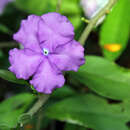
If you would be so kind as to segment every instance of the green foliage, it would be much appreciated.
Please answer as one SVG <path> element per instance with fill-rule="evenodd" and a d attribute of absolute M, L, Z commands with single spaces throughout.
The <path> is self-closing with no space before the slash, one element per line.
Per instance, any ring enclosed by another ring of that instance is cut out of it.
<path fill-rule="evenodd" d="M 10 128 L 15 128 L 19 122 L 18 123 L 19 119 L 18 121 L 20 115 L 26 110 L 35 98 L 32 94 L 26 93 L 21 93 L 23 94 L 19 94 L 3 101 L 4 102 L 0 103 L 0 129 L 8 128 L 12 129 Z"/>
<path fill-rule="evenodd" d="M 78 0 L 62 0 L 61 8 L 60 12 L 61 10 L 61 13 L 66 14 L 72 14 L 70 15 L 76 14 L 80 14 L 81 12 L 79 5 L 80 1 Z M 56 2 L 58 1 L 56 0 L 55 0 Z"/>
<path fill-rule="evenodd" d="M 20 115 L 18 119 L 18 123 L 22 125 L 24 125 L 30 122 L 30 121 L 32 117 L 29 113 L 24 113 Z"/>
<path fill-rule="evenodd" d="M 86 128 L 81 126 L 73 125 L 75 124 L 66 123 L 65 128 L 64 126 L 64 130 L 86 130 Z"/>
<path fill-rule="evenodd" d="M 15 4 L 17 8 L 18 8 L 27 12 L 31 14 L 42 15 L 45 13 L 52 12 L 56 12 L 57 0 L 16 0 Z M 76 29 L 81 25 L 81 20 L 80 16 L 81 12 L 79 4 L 79 0 L 62 0 L 62 3 L 60 9 L 61 14 L 66 15 L 67 15 L 70 20 Z"/>
<path fill-rule="evenodd" d="M 75 95 L 77 94 L 75 90 L 74 92 L 73 88 L 72 90 L 70 86 L 64 85 L 62 88 L 56 89 L 57 90 L 53 92 L 52 97 L 55 98 L 63 98 Z"/>
<path fill-rule="evenodd" d="M 118 104 L 108 104 L 108 102 L 104 99 L 94 95 L 90 94 L 86 95 L 81 95 L 66 99 L 59 102 L 55 104 L 48 108 L 46 115 L 51 118 L 56 119 L 63 121 L 70 122 L 68 123 L 77 124 L 86 127 L 92 128 L 95 130 L 128 130 L 128 128 L 126 124 L 130 119 L 130 108 L 129 110 L 130 105 L 130 101 L 128 101 Z M 70 104 L 68 105 L 66 107 L 66 104 Z"/>
<path fill-rule="evenodd" d="M 42 15 L 43 13 L 50 12 L 54 12 L 56 11 L 57 1 L 58 0 L 49 0 L 51 1 L 45 0 L 16 0 L 16 4 L 15 2 L 16 7 L 17 7 L 23 10 L 28 12 L 29 13 L 33 13 L 38 15 Z M 75 14 L 73 13 L 77 14 L 75 13 L 80 13 L 79 7 L 78 3 L 79 5 L 79 0 L 63 0 L 61 6 L 61 12 L 64 13 Z"/>
<path fill-rule="evenodd" d="M 0 57 L 1 59 L 4 55 L 1 49 L 0 50 Z"/>
<path fill-rule="evenodd" d="M 75 80 L 80 82 L 87 86 L 94 91 L 99 94 L 103 96 L 108 97 L 114 99 L 121 100 L 126 99 L 130 99 L 130 71 L 126 69 L 124 69 L 118 66 L 113 62 L 109 61 L 106 59 L 96 56 L 87 56 L 86 59 L 86 64 L 81 67 L 80 68 L 78 72 L 72 72 L 70 73 L 70 77 L 74 78 Z"/>
<path fill-rule="evenodd" d="M 78 72 L 69 72 L 65 74 L 66 84 L 62 88 L 58 88 L 54 90 L 48 101 L 41 109 L 37 107 L 42 105 L 36 105 L 36 106 L 32 104 L 36 97 L 28 93 L 17 94 L 8 99 L 4 99 L 5 95 L 3 94 L 8 94 L 8 91 L 14 91 L 14 87 L 9 89 L 10 84 L 2 81 L 0 99 L 2 101 L 0 104 L 0 130 L 16 129 L 18 125 L 20 130 L 20 126 L 32 123 L 33 129 L 37 129 L 37 127 L 43 129 L 51 128 L 56 129 L 57 125 L 52 119 L 56 119 L 62 121 L 66 121 L 65 125 L 62 125 L 64 130 L 85 130 L 91 128 L 95 130 L 129 130 L 128 124 L 130 123 L 130 70 L 119 66 L 115 63 L 113 61 L 117 59 L 122 53 L 126 48 L 128 44 L 130 28 L 130 19 L 129 15 L 130 11 L 130 0 L 118 0 L 117 4 L 106 18 L 101 28 L 94 28 L 96 29 L 88 41 L 86 42 L 92 46 L 87 46 L 87 50 L 90 54 L 92 47 L 99 54 L 96 47 L 94 42 L 97 41 L 96 36 L 98 36 L 98 32 L 100 32 L 99 35 L 100 40 L 99 41 L 102 51 L 104 55 L 107 59 L 97 56 L 86 56 L 86 63 L 82 66 L 80 68 Z M 1 35 L 0 43 L 12 42 L 12 32 L 17 32 L 20 25 L 22 19 L 26 19 L 28 15 L 32 14 L 41 15 L 45 13 L 52 12 L 56 12 L 57 4 L 57 0 L 15 0 L 13 4 L 8 4 L 4 12 L 0 17 L 0 37 Z M 76 38 L 80 37 L 80 33 L 81 33 L 85 26 L 82 24 L 81 17 L 84 17 L 80 5 L 80 0 L 61 0 L 61 6 L 59 12 L 64 15 L 71 21 L 74 26 L 76 34 Z M 22 80 L 17 79 L 15 75 L 7 70 L 3 70 L 2 68 L 7 69 L 9 64 L 8 59 L 8 52 L 10 47 L 5 48 L 1 47 L 0 50 L 0 78 L 14 83 L 29 86 L 32 88 L 34 93 L 38 95 L 34 87 L 29 85 L 28 81 Z M 110 44 L 118 44 L 122 48 L 117 51 L 113 52 L 103 47 Z M 29 113 L 30 108 L 31 104 L 33 108 L 37 108 L 35 114 Z M 125 65 L 129 66 L 129 60 L 128 63 L 123 62 Z M 16 93 L 20 93 L 22 91 L 17 89 Z M 128 51 L 125 56 L 129 57 Z M 45 100 L 43 99 L 40 103 Z M 107 100 L 112 99 L 114 100 Z"/>
<path fill-rule="evenodd" d="M 1 32 L 11 35 L 12 33 L 10 29 L 7 28 L 9 27 L 7 27 L 3 24 L 0 23 L 0 32 Z"/>
<path fill-rule="evenodd" d="M 27 81 L 23 80 L 21 80 L 17 79 L 15 75 L 11 72 L 7 70 L 2 70 L 1 68 L 0 73 L 0 78 L 1 78 L 14 83 L 26 85 L 29 85 Z"/>
<path fill-rule="evenodd" d="M 21 8 L 20 9 L 25 11 L 29 13 L 37 14 L 38 15 L 42 15 L 42 14 L 47 12 L 49 7 L 52 11 L 53 9 L 53 7 L 51 6 L 49 1 L 45 0 L 16 0 L 15 4 L 17 8 Z"/>
<path fill-rule="evenodd" d="M 130 10 L 130 1 L 128 0 L 119 0 L 119 1 L 116 6 L 112 9 L 112 11 L 107 17 L 104 23 L 101 28 L 100 35 L 100 40 L 99 42 L 102 48 L 102 49 L 104 56 L 110 60 L 116 60 L 122 53 L 126 47 L 128 42 L 129 35 L 130 29 L 130 20 L 129 16 Z M 112 52 L 104 48 L 104 45 L 111 44 L 115 44 L 115 43 L 120 45 L 121 47 L 122 48 L 114 52 Z"/>

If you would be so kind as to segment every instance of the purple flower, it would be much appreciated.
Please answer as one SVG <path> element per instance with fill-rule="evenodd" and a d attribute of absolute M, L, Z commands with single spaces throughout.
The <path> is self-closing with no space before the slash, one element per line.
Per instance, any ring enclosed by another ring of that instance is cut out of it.
<path fill-rule="evenodd" d="M 12 1 L 13 0 L 0 0 L 0 15 L 2 13 L 5 7 L 8 3 Z"/>
<path fill-rule="evenodd" d="M 15 34 L 14 34 L 13 38 L 24 46 L 24 49 L 18 50 L 20 49 L 14 49 L 9 52 L 9 60 L 12 66 L 8 69 L 17 75 L 15 76 L 20 79 L 24 79 L 26 80 L 30 78 L 32 75 L 32 79 L 30 81 L 30 82 L 38 92 L 49 94 L 51 93 L 53 89 L 57 88 L 62 87 L 65 81 L 64 77 L 62 73 L 64 71 L 68 71 L 72 70 L 77 71 L 80 65 L 84 64 L 84 50 L 82 46 L 78 42 L 74 40 L 74 29 L 72 25 L 65 16 L 63 16 L 57 13 L 49 13 L 39 17 L 41 16 L 30 15 L 27 20 L 23 20 L 21 24 L 20 30 Z"/>
<path fill-rule="evenodd" d="M 89 18 L 93 17 L 93 16 L 95 13 L 97 9 L 98 3 L 97 5 L 97 0 L 81 0 L 81 4 L 84 10 L 86 16 Z"/>
<path fill-rule="evenodd" d="M 99 12 L 103 7 L 104 9 L 104 7 L 108 2 L 110 0 L 81 0 L 81 4 L 85 13 L 86 16 L 91 19 L 92 18 L 98 13 L 99 13 Z"/>

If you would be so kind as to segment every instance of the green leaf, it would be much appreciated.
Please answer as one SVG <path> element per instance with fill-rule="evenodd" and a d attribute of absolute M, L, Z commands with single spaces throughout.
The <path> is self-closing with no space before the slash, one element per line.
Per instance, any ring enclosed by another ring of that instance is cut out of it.
<path fill-rule="evenodd" d="M 68 86 L 64 85 L 66 86 L 64 86 L 61 88 L 56 89 L 52 94 L 52 98 L 63 98 L 71 96 L 76 95 L 76 91 L 75 91 Z"/>
<path fill-rule="evenodd" d="M 7 70 L 4 70 L 0 69 L 0 78 L 1 78 L 14 83 L 26 85 L 29 85 L 28 82 L 24 81 L 26 80 L 21 80 L 17 79 L 15 75 L 11 72 Z"/>
<path fill-rule="evenodd" d="M 110 60 L 116 60 L 122 53 L 126 47 L 128 42 L 129 37 L 130 25 L 129 17 L 130 7 L 130 1 L 128 0 L 120 0 L 116 3 L 118 4 L 112 10 L 112 11 L 107 17 L 104 23 L 101 28 L 100 35 L 100 45 L 101 45 L 104 56 Z M 109 49 L 108 47 L 105 47 L 109 45 L 111 46 L 111 44 L 116 44 L 120 47 L 118 49 L 118 47 L 114 49 L 113 46 Z M 113 49 L 115 50 L 112 50 Z"/>
<path fill-rule="evenodd" d="M 29 13 L 33 13 L 35 14 L 42 15 L 44 13 L 50 12 L 54 12 L 56 11 L 57 1 L 58 0 L 48 0 L 50 1 L 46 0 L 16 0 L 15 4 L 17 8 L 19 8 Z M 62 0 L 61 7 L 61 11 L 63 14 L 72 13 L 70 14 L 76 13 L 80 13 L 79 2 L 79 0 Z"/>
<path fill-rule="evenodd" d="M 130 108 L 129 110 L 130 105 L 130 101 L 124 103 L 118 104 L 108 104 L 108 102 L 104 99 L 94 95 L 90 94 L 86 95 L 81 95 L 63 100 L 49 107 L 46 113 L 46 114 L 49 118 L 56 119 L 61 121 L 65 121 L 69 123 L 80 125 L 86 127 L 92 128 L 95 130 L 128 130 L 128 128 L 126 125 L 126 124 L 130 119 Z"/>
<path fill-rule="evenodd" d="M 1 103 L 0 104 L 0 128 L 15 128 L 17 125 L 19 120 L 18 120 L 20 115 L 26 110 L 35 98 L 32 94 L 26 93 L 21 93 L 23 94 L 19 94 L 10 98 L 6 100 Z"/>
<path fill-rule="evenodd" d="M 32 116 L 28 113 L 23 113 L 25 114 L 21 114 L 18 119 L 18 123 L 22 124 L 20 125 L 24 125 L 28 123 L 29 123 L 29 122 L 32 118 Z"/>
<path fill-rule="evenodd" d="M 81 17 L 80 15 L 77 15 L 73 16 L 69 16 L 68 18 L 71 22 L 73 25 L 74 26 L 75 30 L 79 28 L 81 25 L 82 24 Z"/>
<path fill-rule="evenodd" d="M 18 8 L 27 12 L 31 14 L 42 15 L 45 13 L 52 12 L 56 12 L 57 0 L 48 0 L 50 1 L 46 0 L 16 0 L 15 5 Z M 60 10 L 59 12 L 64 15 L 67 16 L 72 23 L 74 27 L 75 28 L 77 29 L 81 24 L 82 23 L 81 20 L 81 9 L 79 4 L 79 0 L 62 0 L 61 3 Z"/>
<path fill-rule="evenodd" d="M 76 125 L 68 123 L 66 123 L 64 127 L 64 130 L 86 130 L 86 128 L 81 126 Z"/>
<path fill-rule="evenodd" d="M 108 97 L 114 99 L 121 100 L 126 99 L 130 99 L 130 71 L 126 69 L 120 67 L 113 62 L 110 61 L 104 58 L 96 56 L 87 56 L 86 59 L 86 64 L 85 64 L 81 67 L 80 68 L 78 72 L 70 72 L 70 77 L 76 82 L 77 81 L 81 82 L 82 83 L 86 86 L 87 86 L 94 91 L 99 94 L 103 96 Z"/>
<path fill-rule="evenodd" d="M 4 55 L 4 54 L 1 48 L 0 51 L 0 57 L 1 59 Z"/>
<path fill-rule="evenodd" d="M 48 10 L 48 8 L 52 9 L 51 5 L 48 3 L 51 3 L 47 0 L 16 0 L 15 4 L 16 6 L 16 7 L 29 13 L 37 14 L 38 15 L 42 15 L 44 13 Z"/>
<path fill-rule="evenodd" d="M 5 26 L 5 25 L 0 23 L 0 31 L 7 34 L 11 35 L 12 33 L 12 31 Z"/>
<path fill-rule="evenodd" d="M 80 0 L 62 0 L 61 3 L 62 1 L 61 6 L 61 13 L 66 14 L 71 14 L 73 17 L 73 14 L 80 14 L 81 13 L 80 6 Z M 57 3 L 57 0 L 55 0 L 56 2 L 54 3 Z M 54 1 L 53 0 L 53 2 L 54 2 Z M 55 4 L 55 6 L 56 6 L 56 5 Z"/>

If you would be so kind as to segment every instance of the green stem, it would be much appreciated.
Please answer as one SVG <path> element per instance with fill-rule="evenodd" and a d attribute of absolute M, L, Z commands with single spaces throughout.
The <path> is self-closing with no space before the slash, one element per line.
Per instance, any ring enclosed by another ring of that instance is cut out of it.
<path fill-rule="evenodd" d="M 1 42 L 0 44 L 0 48 L 1 48 L 12 47 L 10 48 L 14 47 L 18 47 L 18 44 L 14 42 Z"/>
<path fill-rule="evenodd" d="M 42 104 L 45 104 L 48 99 L 50 95 L 41 95 L 38 100 L 34 105 L 29 111 L 28 114 L 32 116 L 44 105 Z"/>
<path fill-rule="evenodd" d="M 41 108 L 38 113 L 38 117 L 36 126 L 36 130 L 40 130 L 43 117 L 43 114 L 41 114 L 42 110 Z"/>
<path fill-rule="evenodd" d="M 105 8 L 104 8 L 99 12 L 97 16 L 96 16 L 92 19 L 91 19 L 89 24 L 88 25 L 85 29 L 79 40 L 79 41 L 83 46 L 85 42 L 85 41 L 93 28 L 99 19 L 105 14 L 106 14 L 106 11 L 110 10 L 112 7 L 117 1 L 118 0 L 110 0 L 108 4 L 107 4 Z M 48 99 L 50 95 L 41 95 L 38 100 L 34 105 L 29 111 L 28 114 L 32 116 L 45 104 Z M 57 7 L 57 11 L 58 11 L 60 10 L 61 0 L 58 0 Z"/>
<path fill-rule="evenodd" d="M 57 0 L 56 11 L 56 12 L 60 12 L 61 5 L 61 1 L 63 0 Z"/>
<path fill-rule="evenodd" d="M 111 9 L 116 3 L 118 0 L 109 0 L 108 4 L 94 17 L 90 20 L 88 25 L 83 32 L 80 38 L 79 37 L 79 41 L 83 46 L 85 43 L 85 42 L 89 35 L 92 30 L 100 18 L 105 15 L 107 11 Z"/>

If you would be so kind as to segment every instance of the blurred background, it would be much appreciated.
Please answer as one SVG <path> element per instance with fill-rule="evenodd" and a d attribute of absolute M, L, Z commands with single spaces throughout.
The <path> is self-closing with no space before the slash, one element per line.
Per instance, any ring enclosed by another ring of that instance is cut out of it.
<path fill-rule="evenodd" d="M 37 100 L 37 93 L 29 87 L 25 81 L 16 79 L 16 78 L 12 73 L 7 70 L 10 65 L 8 59 L 8 51 L 13 48 L 17 48 L 20 46 L 12 38 L 13 34 L 18 31 L 22 19 L 26 19 L 28 15 L 32 14 L 41 15 L 50 12 L 58 12 L 68 17 L 75 29 L 75 39 L 78 40 L 87 25 L 90 24 L 92 19 L 112 0 L 0 0 L 0 102 L 0 130 L 130 130 L 130 69 L 130 39 L 130 0 L 118 0 L 116 4 L 104 14 L 102 18 L 98 20 L 97 24 L 93 28 L 88 38 L 83 45 L 85 49 L 86 63 L 77 73 L 73 72 L 69 72 L 65 74 L 67 81 L 64 87 L 56 90 L 51 96 L 46 105 L 39 110 L 33 117 L 22 114 L 29 110 Z"/>

